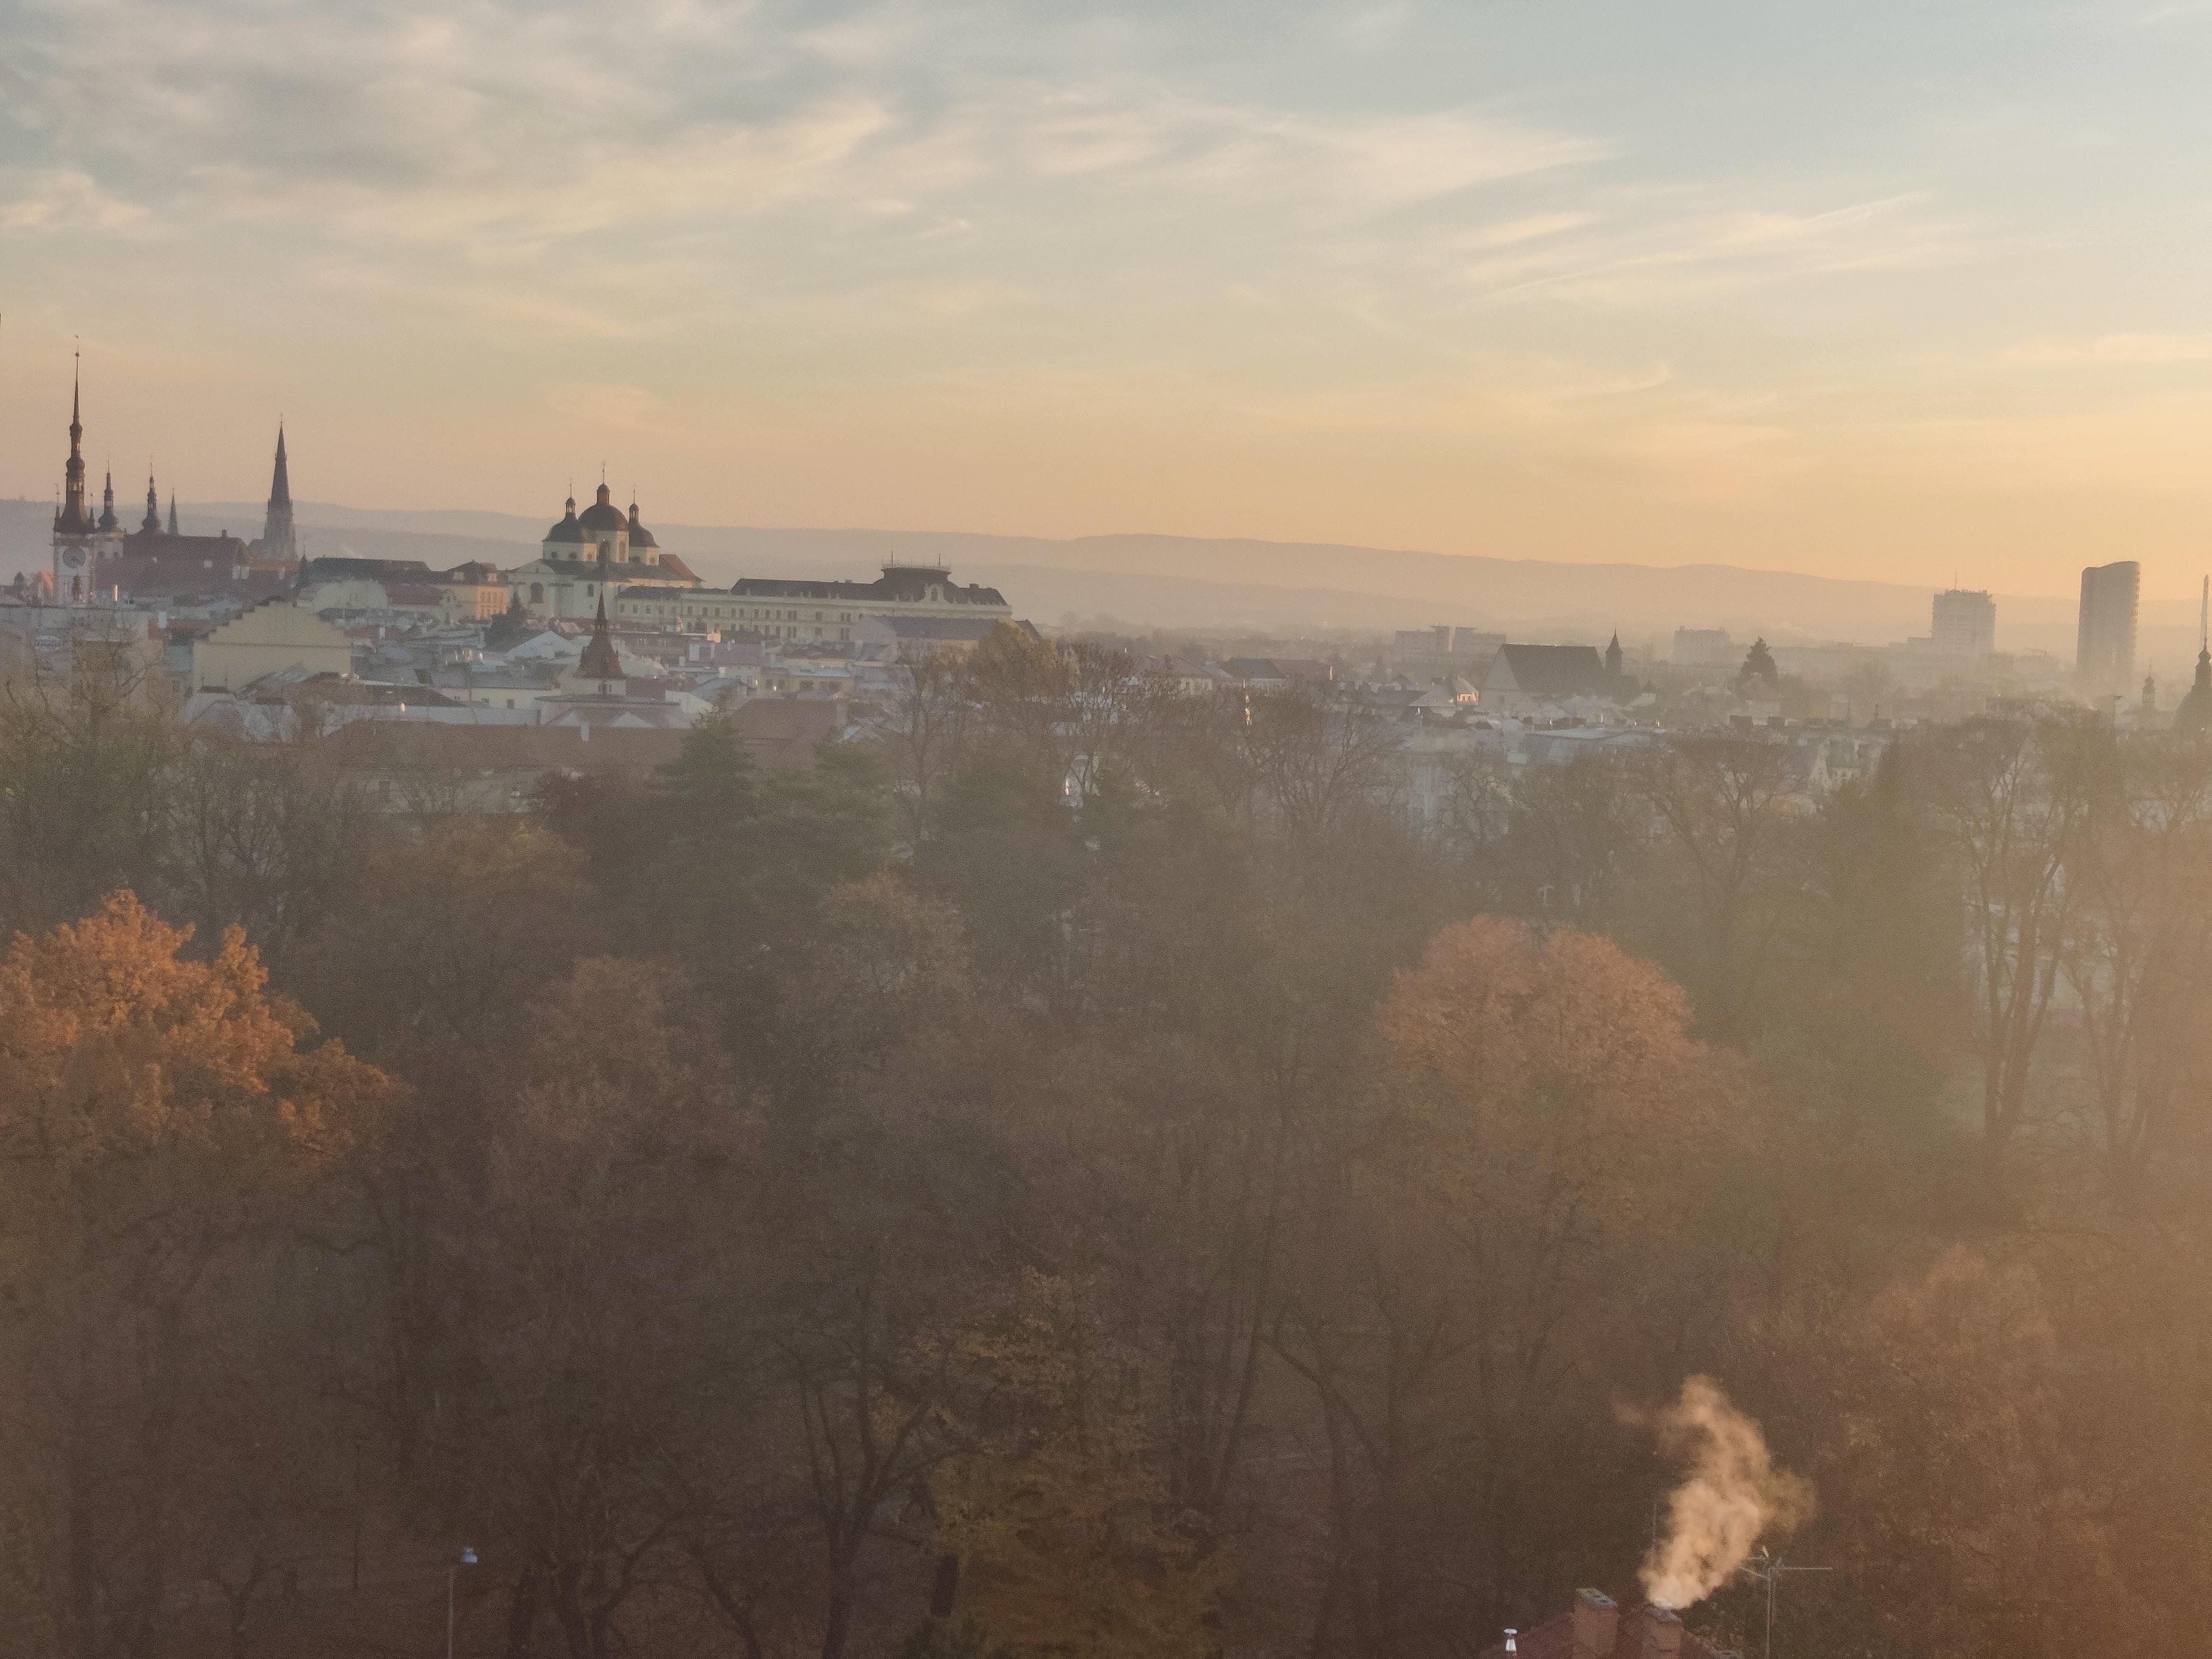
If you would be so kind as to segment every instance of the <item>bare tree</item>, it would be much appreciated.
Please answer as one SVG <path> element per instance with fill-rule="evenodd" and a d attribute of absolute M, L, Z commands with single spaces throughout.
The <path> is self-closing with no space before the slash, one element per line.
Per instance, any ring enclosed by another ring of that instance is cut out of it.
<path fill-rule="evenodd" d="M 1321 836 L 1355 810 L 1376 804 L 1395 781 L 1389 760 L 1398 744 L 1382 712 L 1364 702 L 1332 696 L 1322 689 L 1298 686 L 1280 691 L 1250 693 L 1246 707 L 1242 744 L 1276 827 L 1294 839 Z"/>
<path fill-rule="evenodd" d="M 2003 1200 L 2007 1153 L 2028 1116 L 2030 1070 L 2052 1005 L 2074 889 L 2063 876 L 2085 815 L 2086 798 L 2069 753 L 2085 741 L 2080 723 L 2054 719 L 1980 717 L 1937 732 L 1929 741 L 1924 769 L 1943 840 L 1963 878 L 1970 986 L 1974 1002 L 1973 1044 L 1982 1067 L 1981 1160 L 1984 1186 L 1992 1203 Z"/>
<path fill-rule="evenodd" d="M 2177 1111 L 2201 1084 L 2206 1054 L 2200 1014 L 2212 970 L 2212 755 L 2197 744 L 2142 740 L 2125 744 L 2099 731 L 2077 738 L 2076 789 L 2082 798 L 2077 827 L 2068 844 L 2063 876 L 2068 894 L 2059 963 L 2078 1004 L 2094 1094 L 2096 1126 L 2107 1180 L 2118 1196 L 2137 1194 L 2153 1160 L 2172 1145 Z"/>
<path fill-rule="evenodd" d="M 1694 987 L 1705 1017 L 1717 1035 L 1739 1037 L 1749 1030 L 1778 918 L 1778 882 L 1793 795 L 1793 751 L 1785 745 L 1759 738 L 1720 733 L 1697 733 L 1672 738 L 1645 751 L 1632 772 L 1690 905 Z"/>

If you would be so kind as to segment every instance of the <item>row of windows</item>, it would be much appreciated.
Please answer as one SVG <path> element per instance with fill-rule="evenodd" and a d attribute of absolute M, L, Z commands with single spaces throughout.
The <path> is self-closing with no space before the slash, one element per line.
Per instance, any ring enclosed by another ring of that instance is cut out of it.
<path fill-rule="evenodd" d="M 829 619 L 827 611 L 817 611 L 804 616 L 800 611 L 731 605 L 708 605 L 693 601 L 677 604 L 633 604 L 629 607 L 633 613 L 677 617 L 692 614 L 713 620 L 797 622 L 806 619 L 820 624 Z M 529 596 L 532 605 L 542 605 L 545 599 L 545 585 L 539 581 L 530 585 Z M 848 624 L 854 619 L 852 612 L 838 612 L 836 621 Z M 586 584 L 584 590 L 586 599 L 596 598 L 596 585 Z"/>
<path fill-rule="evenodd" d="M 728 605 L 715 605 L 690 600 L 674 603 L 633 604 L 630 608 L 636 614 L 678 617 L 690 616 L 709 620 L 790 622 L 809 621 L 819 624 L 830 620 L 829 613 L 821 610 L 805 614 L 799 611 Z M 853 612 L 837 612 L 835 621 L 847 624 L 854 620 Z"/>

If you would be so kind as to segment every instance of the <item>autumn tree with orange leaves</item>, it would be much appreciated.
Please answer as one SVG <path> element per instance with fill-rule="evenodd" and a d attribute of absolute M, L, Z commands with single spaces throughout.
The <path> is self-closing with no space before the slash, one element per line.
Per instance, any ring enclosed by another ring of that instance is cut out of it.
<path fill-rule="evenodd" d="M 315 1220 L 325 1177 L 374 1139 L 392 1085 L 334 1043 L 312 1045 L 313 1022 L 265 991 L 263 967 L 235 928 L 205 962 L 181 955 L 189 938 L 122 892 L 80 922 L 15 942 L 0 964 L 0 1314 L 5 1326 L 0 1581 L 9 1607 L 32 1610 L 7 1639 L 21 1651 L 89 1656 L 152 1652 L 179 1589 L 257 1576 L 211 1553 L 203 1522 L 222 1491 L 221 1421 L 265 1383 L 265 1352 L 235 1316 L 289 1231 Z"/>
<path fill-rule="evenodd" d="M 1601 1379 L 1635 1374 L 1632 1357 L 1692 1287 L 1671 1281 L 1714 1269 L 1719 1252 L 1700 1217 L 1737 1151 L 1753 1138 L 1755 1096 L 1739 1061 L 1692 1038 L 1688 999 L 1666 975 L 1600 937 L 1480 917 L 1443 930 L 1382 1003 L 1377 1027 L 1401 1065 L 1375 1108 L 1350 1114 L 1313 1160 L 1296 1282 L 1274 1334 L 1276 1353 L 1313 1391 L 1328 1451 L 1329 1569 L 1309 1645 L 1394 1656 L 1418 1645 L 1417 1610 L 1472 1557 L 1500 1595 L 1552 1552 L 1605 1548 L 1602 1529 L 1558 1501 L 1564 1482 L 1597 1478 L 1607 1441 L 1568 1425 L 1605 1418 Z"/>

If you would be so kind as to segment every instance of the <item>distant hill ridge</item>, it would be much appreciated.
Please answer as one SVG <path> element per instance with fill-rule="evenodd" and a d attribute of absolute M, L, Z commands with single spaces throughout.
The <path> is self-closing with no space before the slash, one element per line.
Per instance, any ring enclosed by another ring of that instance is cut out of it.
<path fill-rule="evenodd" d="M 1332 626 L 1370 631 L 1443 622 L 1505 629 L 1530 637 L 1600 638 L 1617 627 L 1627 639 L 1660 640 L 1677 626 L 1724 627 L 1744 636 L 1887 643 L 1929 630 L 1929 587 L 1710 564 L 1664 567 L 1620 562 L 1574 563 L 1316 544 L 1129 533 L 1054 538 L 945 532 L 708 526 L 663 523 L 646 517 L 662 546 L 683 556 L 710 581 L 776 572 L 858 574 L 891 556 L 945 562 L 963 578 L 1001 586 L 1020 611 L 1042 622 L 1111 617 L 1132 626 L 1293 629 Z M 295 511 L 310 550 L 452 563 L 475 557 L 512 564 L 544 533 L 539 520 L 492 512 L 377 510 L 301 502 Z M 1999 594 L 2000 646 L 2071 655 L 2075 603 L 2070 596 Z M 51 507 L 41 501 L 0 501 L 0 574 L 42 567 Z M 2145 605 L 2145 643 L 2179 659 L 2193 643 L 2188 606 Z M 181 507 L 185 528 L 258 528 L 260 504 L 213 502 Z"/>

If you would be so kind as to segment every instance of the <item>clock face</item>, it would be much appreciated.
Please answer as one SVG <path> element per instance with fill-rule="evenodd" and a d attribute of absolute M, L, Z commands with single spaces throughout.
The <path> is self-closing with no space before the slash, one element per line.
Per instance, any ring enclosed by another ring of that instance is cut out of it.
<path fill-rule="evenodd" d="M 83 565 L 86 559 L 85 550 L 81 547 L 72 546 L 64 550 L 62 556 L 64 564 L 69 568 L 75 568 Z"/>

